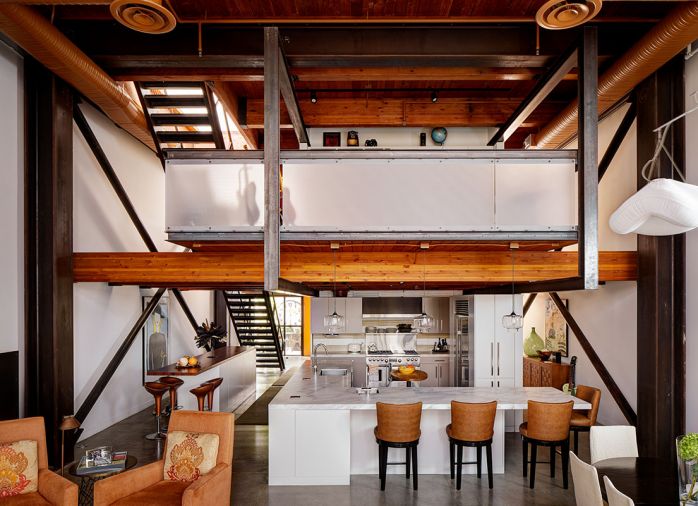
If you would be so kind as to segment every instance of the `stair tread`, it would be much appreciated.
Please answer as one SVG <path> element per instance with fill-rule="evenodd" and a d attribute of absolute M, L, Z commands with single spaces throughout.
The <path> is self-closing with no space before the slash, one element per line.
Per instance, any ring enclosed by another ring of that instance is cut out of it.
<path fill-rule="evenodd" d="M 165 143 L 172 142 L 170 143 L 185 142 L 214 142 L 214 137 L 212 132 L 189 132 L 191 131 L 184 132 L 156 131 L 156 136 L 159 142 Z"/>
<path fill-rule="evenodd" d="M 147 106 L 155 108 L 160 107 L 205 107 L 206 103 L 203 96 L 187 96 L 165 95 L 149 95 L 143 97 L 144 100 Z"/>
<path fill-rule="evenodd" d="M 166 114 L 150 114 L 151 120 L 154 126 L 177 125 L 211 125 L 211 118 L 206 114 Z"/>

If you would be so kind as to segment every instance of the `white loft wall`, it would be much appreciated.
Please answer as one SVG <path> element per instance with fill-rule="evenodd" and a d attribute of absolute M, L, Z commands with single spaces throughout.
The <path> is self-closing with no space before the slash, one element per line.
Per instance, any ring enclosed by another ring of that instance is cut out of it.
<path fill-rule="evenodd" d="M 341 147 L 346 147 L 347 132 L 351 130 L 358 132 L 360 147 L 364 147 L 364 142 L 369 139 L 376 139 L 378 143 L 378 148 L 420 148 L 420 133 L 426 133 L 427 140 L 425 148 L 436 149 L 479 148 L 487 147 L 487 143 L 496 130 L 489 128 L 474 128 L 452 127 L 447 128 L 447 139 L 443 146 L 434 143 L 431 139 L 431 128 L 395 128 L 391 127 L 373 128 L 308 128 L 308 134 L 312 149 L 321 148 L 323 144 L 323 132 L 340 132 Z"/>
<path fill-rule="evenodd" d="M 637 288 L 635 282 L 613 282 L 592 291 L 561 292 L 560 296 L 569 301 L 569 309 L 593 347 L 631 405 L 636 410 L 637 387 L 636 370 L 637 344 Z M 636 190 L 636 131 L 634 123 L 599 186 L 599 244 L 601 250 L 636 250 L 636 238 L 634 234 L 623 236 L 614 233 L 608 225 L 608 220 L 613 211 Z M 599 387 L 603 391 L 599 419 L 602 424 L 626 424 L 627 422 L 574 336 L 570 330 L 569 335 L 569 356 L 578 356 L 576 383 Z M 525 318 L 523 337 L 527 337 L 534 325 L 539 335 L 544 336 L 544 305 L 547 295 L 540 293 Z M 599 124 L 599 160 L 627 110 L 626 105 Z"/>
<path fill-rule="evenodd" d="M 112 287 L 104 283 L 79 283 L 74 286 L 74 319 L 75 407 L 79 407 L 142 311 L 142 294 L 137 286 Z M 78 129 L 74 126 L 74 251 L 147 251 L 142 241 Z M 165 178 L 159 160 L 149 149 L 115 126 L 101 114 L 88 106 L 81 107 L 141 218 L 160 251 L 174 251 L 177 247 L 165 241 Z M 135 342 L 84 423 L 83 437 L 87 437 L 147 407 L 152 400 L 142 387 L 142 364 L 141 340 L 140 336 Z M 196 351 L 193 340 L 193 330 L 174 297 L 170 297 L 170 359 Z M 210 292 L 187 291 L 184 295 L 197 320 L 210 319 L 212 312 Z"/>
<path fill-rule="evenodd" d="M 0 353 L 14 352 L 19 351 L 19 386 L 20 414 L 23 414 L 23 374 L 24 362 L 23 358 L 24 328 L 24 231 L 23 227 L 24 217 L 24 165 L 23 148 L 24 144 L 23 85 L 23 59 L 6 45 L 0 42 L 0 122 L 0 155 L 3 161 L 0 173 L 0 185 L 3 189 L 3 197 L 0 201 L 0 235 L 4 238 L 0 244 L 0 323 Z"/>
<path fill-rule="evenodd" d="M 687 388 L 686 417 L 686 430 L 690 432 L 698 432 L 698 400 L 694 386 L 698 384 L 698 334 L 698 264 L 696 260 L 698 256 L 698 230 L 694 230 L 687 233 L 686 258 L 686 283 L 687 287 L 686 302 L 686 380 Z M 686 170 L 689 183 L 698 184 L 698 142 L 696 142 L 696 133 L 698 129 L 698 113 L 694 113 L 686 118 L 685 130 L 686 134 Z M 694 56 L 686 64 L 685 98 L 686 108 L 689 109 L 695 105 L 694 97 L 690 96 L 698 91 L 698 57 Z"/>

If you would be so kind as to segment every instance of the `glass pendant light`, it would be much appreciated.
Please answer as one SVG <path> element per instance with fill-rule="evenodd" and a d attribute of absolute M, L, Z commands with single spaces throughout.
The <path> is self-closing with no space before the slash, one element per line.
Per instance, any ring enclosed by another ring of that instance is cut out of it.
<path fill-rule="evenodd" d="M 512 313 L 502 316 L 502 325 L 509 330 L 517 330 L 523 328 L 523 316 L 516 313 L 515 310 L 515 285 L 514 281 L 515 277 L 514 250 L 519 246 L 515 242 L 510 245 L 512 264 Z"/>
<path fill-rule="evenodd" d="M 434 327 L 434 319 L 424 311 L 420 315 L 413 320 L 413 326 L 417 332 L 424 332 Z M 423 259 L 423 300 L 426 295 L 426 263 L 424 258 Z"/>
<path fill-rule="evenodd" d="M 337 313 L 336 308 L 336 249 L 333 244 L 333 267 L 334 271 L 333 282 L 333 295 L 334 309 L 332 314 L 329 314 L 324 317 L 324 325 L 329 334 L 336 334 L 344 328 L 344 316 Z"/>

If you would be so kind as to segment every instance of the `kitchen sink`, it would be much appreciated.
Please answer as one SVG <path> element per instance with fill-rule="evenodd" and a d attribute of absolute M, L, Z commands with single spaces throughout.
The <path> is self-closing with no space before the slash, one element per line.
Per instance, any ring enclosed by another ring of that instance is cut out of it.
<path fill-rule="evenodd" d="M 349 374 L 349 370 L 344 368 L 322 368 L 324 369 L 320 369 L 320 375 L 323 376 L 345 376 Z"/>

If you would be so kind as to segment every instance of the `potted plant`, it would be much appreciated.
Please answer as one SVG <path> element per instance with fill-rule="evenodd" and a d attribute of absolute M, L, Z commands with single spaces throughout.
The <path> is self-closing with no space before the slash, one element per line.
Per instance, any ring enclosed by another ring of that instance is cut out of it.
<path fill-rule="evenodd" d="M 697 483 L 698 475 L 698 433 L 690 433 L 685 435 L 678 437 L 676 441 L 677 449 L 677 456 L 679 471 L 679 496 L 682 505 L 698 505 L 698 487 Z"/>
<path fill-rule="evenodd" d="M 209 323 L 207 319 L 206 321 L 196 328 L 197 335 L 195 341 L 198 348 L 203 348 L 208 352 L 226 345 L 227 335 L 225 329 L 221 326 L 217 325 L 213 322 Z"/>

